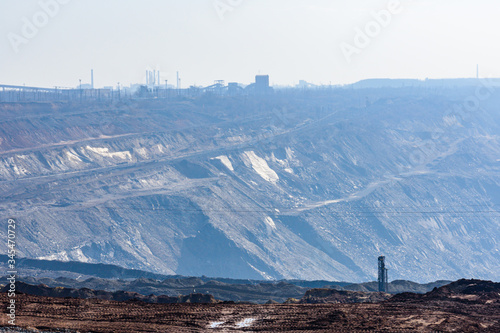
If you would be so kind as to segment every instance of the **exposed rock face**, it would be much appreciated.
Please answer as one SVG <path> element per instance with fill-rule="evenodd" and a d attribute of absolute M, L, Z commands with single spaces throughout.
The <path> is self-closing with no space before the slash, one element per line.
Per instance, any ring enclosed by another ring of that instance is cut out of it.
<path fill-rule="evenodd" d="M 4 218 L 15 217 L 18 222 L 18 252 L 27 257 L 109 263 L 167 274 L 200 275 L 258 279 L 287 278 L 357 281 L 372 280 L 376 273 L 376 257 L 382 253 L 388 257 L 389 278 L 425 281 L 473 276 L 490 280 L 500 276 L 498 205 L 500 201 L 500 162 L 499 97 L 496 93 L 481 105 L 481 109 L 461 115 L 447 111 L 464 102 L 476 89 L 433 92 L 396 89 L 384 91 L 356 91 L 344 90 L 306 95 L 276 96 L 262 101 L 244 97 L 233 99 L 203 99 L 187 102 L 134 102 L 114 105 L 0 104 L 0 210 Z M 360 93 L 372 100 L 370 107 L 359 106 Z"/>

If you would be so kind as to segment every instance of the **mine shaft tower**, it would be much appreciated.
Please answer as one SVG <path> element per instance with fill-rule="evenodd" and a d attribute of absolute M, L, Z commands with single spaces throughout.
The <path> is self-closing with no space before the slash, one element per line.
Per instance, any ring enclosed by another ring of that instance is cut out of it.
<path fill-rule="evenodd" d="M 378 259 L 378 286 L 379 292 L 388 292 L 388 271 L 385 267 L 385 256 L 380 256 Z"/>

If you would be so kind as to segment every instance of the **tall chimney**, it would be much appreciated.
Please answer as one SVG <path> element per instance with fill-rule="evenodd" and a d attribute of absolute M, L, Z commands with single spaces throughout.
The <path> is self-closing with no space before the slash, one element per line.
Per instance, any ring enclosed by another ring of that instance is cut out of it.
<path fill-rule="evenodd" d="M 91 88 L 94 89 L 94 76 L 93 69 L 91 69 Z"/>

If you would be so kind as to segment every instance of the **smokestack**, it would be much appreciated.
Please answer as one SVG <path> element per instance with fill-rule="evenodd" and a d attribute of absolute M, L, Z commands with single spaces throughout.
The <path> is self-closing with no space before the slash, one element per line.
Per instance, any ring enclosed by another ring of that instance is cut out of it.
<path fill-rule="evenodd" d="M 180 88 L 180 84 L 179 73 L 177 70 L 177 88 L 179 91 Z"/>
<path fill-rule="evenodd" d="M 479 79 L 479 65 L 477 65 L 476 78 Z"/>
<path fill-rule="evenodd" d="M 94 76 L 93 69 L 91 69 L 91 88 L 94 89 Z"/>

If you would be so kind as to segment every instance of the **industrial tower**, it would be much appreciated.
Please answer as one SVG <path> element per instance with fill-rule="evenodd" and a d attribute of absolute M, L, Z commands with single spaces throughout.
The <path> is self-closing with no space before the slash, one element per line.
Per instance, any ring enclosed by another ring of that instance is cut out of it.
<path fill-rule="evenodd" d="M 378 259 L 378 280 L 379 292 L 388 292 L 388 271 L 385 267 L 385 256 L 380 256 Z"/>

